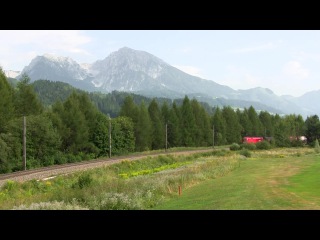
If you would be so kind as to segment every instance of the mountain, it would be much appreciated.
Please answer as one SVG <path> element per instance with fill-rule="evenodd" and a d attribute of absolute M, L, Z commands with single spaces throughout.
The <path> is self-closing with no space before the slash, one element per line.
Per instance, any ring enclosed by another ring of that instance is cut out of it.
<path fill-rule="evenodd" d="M 111 53 L 108 57 L 101 61 L 98 61 L 92 64 L 91 72 L 96 73 L 94 77 L 93 84 L 101 90 L 109 92 L 115 90 L 130 92 L 136 92 L 142 94 L 147 94 L 150 96 L 170 95 L 181 96 L 192 93 L 202 93 L 207 94 L 213 97 L 227 95 L 234 91 L 234 90 L 226 86 L 221 85 L 209 80 L 205 80 L 197 77 L 192 76 L 166 63 L 153 55 L 143 51 L 139 51 L 124 47 L 115 52 Z"/>
<path fill-rule="evenodd" d="M 55 81 L 61 81 L 72 85 L 84 90 L 93 91 L 94 89 L 90 81 L 90 75 L 88 71 L 72 59 L 68 57 L 61 57 L 48 54 L 43 55 L 35 57 L 27 67 L 26 66 L 18 77 L 17 75 L 18 80 L 23 74 L 27 74 L 30 78 L 32 82 L 39 79 Z"/>
<path fill-rule="evenodd" d="M 296 103 L 289 100 L 285 98 L 278 96 L 272 92 L 273 91 L 267 88 L 256 87 L 256 88 L 249 89 L 245 90 L 238 90 L 238 92 L 236 96 L 234 96 L 234 99 L 247 100 L 247 101 L 263 103 L 273 108 L 277 109 L 281 109 L 284 113 L 289 114 L 301 114 L 305 116 L 306 112 L 296 105 Z"/>
<path fill-rule="evenodd" d="M 289 100 L 293 102 L 298 106 L 305 112 L 310 116 L 311 115 L 318 114 L 316 115 L 320 116 L 320 107 L 318 103 L 319 103 L 320 99 L 320 90 L 316 90 L 318 91 L 312 91 L 308 92 L 301 96 Z"/>
<path fill-rule="evenodd" d="M 219 84 L 211 80 L 204 79 L 190 75 L 172 66 L 155 56 L 144 51 L 133 50 L 127 47 L 124 47 L 112 53 L 103 60 L 99 60 L 91 64 L 79 64 L 70 58 L 50 55 L 38 56 L 32 60 L 30 64 L 24 68 L 20 76 L 25 73 L 30 77 L 32 81 L 43 79 L 68 83 L 77 88 L 88 91 L 96 91 L 104 93 L 109 93 L 114 90 L 139 94 L 149 97 L 182 98 L 186 95 L 208 103 L 212 106 L 229 105 L 233 107 L 240 108 L 248 107 L 251 105 L 257 110 L 263 110 L 280 114 L 300 114 L 305 116 L 315 109 L 302 108 L 294 98 L 283 97 L 275 95 L 270 89 L 260 88 L 254 88 L 246 90 L 235 90 L 227 86 Z"/>

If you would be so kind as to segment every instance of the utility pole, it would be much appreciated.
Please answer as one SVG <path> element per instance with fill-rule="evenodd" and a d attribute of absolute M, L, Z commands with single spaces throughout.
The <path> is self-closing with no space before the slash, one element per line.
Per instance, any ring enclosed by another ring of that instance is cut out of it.
<path fill-rule="evenodd" d="M 111 158 L 111 118 L 109 114 L 109 158 Z"/>
<path fill-rule="evenodd" d="M 167 122 L 166 124 L 166 134 L 165 147 L 165 151 L 167 151 Z"/>
<path fill-rule="evenodd" d="M 213 149 L 214 147 L 214 124 L 213 126 Z"/>
<path fill-rule="evenodd" d="M 23 120 L 23 170 L 26 170 L 26 118 L 24 115 Z"/>

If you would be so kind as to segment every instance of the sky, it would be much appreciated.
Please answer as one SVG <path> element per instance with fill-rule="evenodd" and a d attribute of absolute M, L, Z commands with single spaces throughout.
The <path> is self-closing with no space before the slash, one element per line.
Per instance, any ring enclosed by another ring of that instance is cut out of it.
<path fill-rule="evenodd" d="M 187 73 L 228 86 L 236 90 L 241 89 L 248 89 L 257 87 L 268 88 L 278 95 L 289 95 L 298 97 L 309 91 L 320 90 L 320 30 L 0 30 L 0 66 L 5 70 L 21 71 L 36 57 L 47 53 L 65 57 L 69 57 L 79 63 L 92 63 L 98 60 L 103 60 L 111 53 L 123 47 L 127 47 L 137 50 L 145 51 L 161 59 L 165 62 Z"/>

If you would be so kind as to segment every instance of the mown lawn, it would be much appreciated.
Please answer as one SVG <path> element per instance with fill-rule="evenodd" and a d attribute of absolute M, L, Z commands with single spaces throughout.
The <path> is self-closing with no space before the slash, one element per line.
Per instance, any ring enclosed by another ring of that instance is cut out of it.
<path fill-rule="evenodd" d="M 294 209 L 320 209 L 320 156 L 309 152 L 305 154 L 295 153 L 293 148 L 290 152 L 272 151 L 260 153 L 255 151 L 252 158 L 247 158 L 240 161 L 240 167 L 222 177 L 208 180 L 192 187 L 187 189 L 182 189 L 182 195 L 171 198 L 152 209 L 159 210 L 163 209 L 172 210 L 271 210 Z"/>

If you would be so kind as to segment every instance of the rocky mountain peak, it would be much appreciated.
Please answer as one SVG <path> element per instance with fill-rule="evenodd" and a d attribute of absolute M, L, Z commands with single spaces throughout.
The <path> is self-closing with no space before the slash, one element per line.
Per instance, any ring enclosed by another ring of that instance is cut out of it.
<path fill-rule="evenodd" d="M 68 57 L 61 57 L 50 54 L 35 57 L 28 66 L 24 68 L 22 73 L 26 73 L 33 81 L 40 79 L 45 79 L 53 81 L 60 81 L 68 83 L 78 88 L 88 91 L 93 91 L 110 92 L 114 90 L 136 93 L 150 97 L 167 97 L 171 98 L 184 97 L 185 95 L 194 96 L 202 100 L 206 99 L 209 104 L 217 105 L 227 101 L 237 106 L 259 106 L 260 109 L 270 109 L 270 107 L 281 112 L 288 113 L 310 113 L 309 109 L 301 105 L 302 102 L 307 102 L 307 96 L 305 101 L 300 100 L 299 103 L 303 108 L 297 106 L 298 102 L 292 103 L 293 99 L 282 98 L 276 95 L 269 89 L 260 87 L 244 90 L 235 90 L 227 86 L 219 84 L 211 80 L 202 79 L 188 74 L 168 64 L 159 58 L 145 51 L 135 50 L 128 47 L 123 47 L 107 56 L 105 59 L 96 61 L 92 64 L 80 64 Z M 266 104 L 264 107 L 260 104 Z"/>

